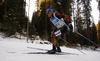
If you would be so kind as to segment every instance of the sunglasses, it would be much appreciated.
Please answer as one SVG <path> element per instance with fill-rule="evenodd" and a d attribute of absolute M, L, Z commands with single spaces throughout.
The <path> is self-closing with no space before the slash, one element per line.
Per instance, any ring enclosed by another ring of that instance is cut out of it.
<path fill-rule="evenodd" d="M 49 12 L 50 11 L 45 12 L 48 14 Z"/>

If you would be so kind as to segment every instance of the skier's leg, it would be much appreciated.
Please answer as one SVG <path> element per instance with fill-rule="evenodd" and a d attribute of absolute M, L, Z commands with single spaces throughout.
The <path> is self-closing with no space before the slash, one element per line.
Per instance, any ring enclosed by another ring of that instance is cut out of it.
<path fill-rule="evenodd" d="M 53 37 L 53 49 L 50 51 L 49 52 L 53 54 L 53 53 L 57 52 L 61 52 L 61 50 L 58 42 L 56 41 L 59 40 L 61 37 L 61 35 L 57 36 L 57 38 L 54 34 Z M 57 46 L 57 50 L 56 48 Z"/>
<path fill-rule="evenodd" d="M 52 50 L 49 50 L 48 53 L 53 54 L 57 53 L 56 52 L 56 41 L 54 33 L 51 37 L 53 42 Z"/>
<path fill-rule="evenodd" d="M 57 36 L 53 35 L 53 44 L 56 48 L 56 38 L 55 37 Z"/>
<path fill-rule="evenodd" d="M 61 34 L 60 30 L 58 30 L 56 31 L 52 33 L 51 32 L 51 37 L 53 41 L 53 46 L 52 50 L 47 51 L 52 54 L 53 54 L 57 51 L 57 52 L 61 52 L 61 50 L 59 46 L 59 43 L 55 40 L 59 40 L 61 36 Z M 57 46 L 57 50 L 56 49 Z"/>
<path fill-rule="evenodd" d="M 59 39 L 60 41 L 61 36 L 57 36 L 56 39 L 57 40 L 56 43 L 56 48 L 57 46 L 56 52 L 61 52 L 61 50 L 60 46 L 58 42 Z"/>
<path fill-rule="evenodd" d="M 60 38 L 61 40 L 61 38 L 67 31 L 67 27 L 64 27 L 61 31 L 61 35 L 57 36 L 56 38 L 57 42 Z M 61 49 L 58 43 L 57 46 L 57 51 L 60 52 L 61 52 Z"/>

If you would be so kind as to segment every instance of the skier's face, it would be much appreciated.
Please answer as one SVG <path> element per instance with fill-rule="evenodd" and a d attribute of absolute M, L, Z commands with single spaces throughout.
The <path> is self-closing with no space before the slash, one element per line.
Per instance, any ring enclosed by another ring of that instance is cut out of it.
<path fill-rule="evenodd" d="M 51 17 L 53 13 L 54 12 L 49 12 L 47 13 L 48 17 Z"/>

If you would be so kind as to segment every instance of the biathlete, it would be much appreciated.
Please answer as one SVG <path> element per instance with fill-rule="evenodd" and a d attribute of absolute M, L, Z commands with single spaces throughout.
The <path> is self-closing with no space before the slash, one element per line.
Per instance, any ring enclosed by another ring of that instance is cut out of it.
<path fill-rule="evenodd" d="M 57 52 L 61 52 L 61 49 L 58 42 L 55 40 L 59 40 L 62 36 L 63 34 L 67 32 L 68 28 L 71 30 L 73 29 L 73 27 L 70 20 L 69 19 L 68 15 L 63 14 L 54 12 L 55 11 L 51 8 L 48 8 L 46 11 L 46 12 L 48 16 L 49 18 L 50 16 L 50 20 L 54 26 L 55 26 L 53 31 L 51 33 L 51 37 L 53 41 L 53 46 L 52 50 L 49 50 L 48 53 L 53 54 Z"/>

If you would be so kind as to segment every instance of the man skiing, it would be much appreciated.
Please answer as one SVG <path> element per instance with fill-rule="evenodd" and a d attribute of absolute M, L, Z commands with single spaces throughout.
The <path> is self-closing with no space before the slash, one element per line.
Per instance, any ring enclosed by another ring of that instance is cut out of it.
<path fill-rule="evenodd" d="M 57 52 L 61 52 L 61 48 L 59 47 L 59 43 L 55 40 L 59 40 L 64 33 L 67 33 L 65 32 L 69 29 L 72 30 L 73 28 L 68 16 L 69 15 L 66 15 L 54 12 L 52 8 L 48 8 L 46 11 L 49 18 L 50 16 L 50 20 L 53 24 L 55 26 L 53 31 L 51 33 L 51 37 L 53 40 L 53 46 L 52 50 L 49 50 L 48 53 L 53 54 Z"/>

